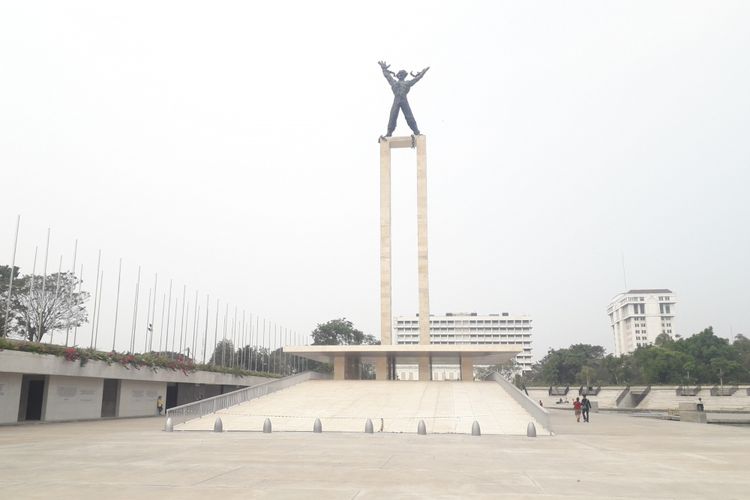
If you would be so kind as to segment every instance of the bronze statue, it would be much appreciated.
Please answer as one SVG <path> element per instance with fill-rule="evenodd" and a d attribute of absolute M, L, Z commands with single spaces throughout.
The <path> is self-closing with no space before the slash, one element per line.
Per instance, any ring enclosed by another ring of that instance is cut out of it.
<path fill-rule="evenodd" d="M 383 61 L 378 61 L 385 77 L 388 81 L 394 94 L 394 99 L 390 113 L 387 133 L 385 137 L 391 137 L 396 126 L 399 110 L 402 110 L 405 118 L 414 135 L 421 135 L 407 99 L 407 95 L 411 87 L 420 80 L 429 69 L 428 67 L 417 73 L 409 73 L 413 77 L 410 81 L 406 81 L 407 73 L 404 69 L 395 74 L 389 70 L 390 65 L 388 65 Z M 393 79 L 394 75 L 397 79 Z"/>

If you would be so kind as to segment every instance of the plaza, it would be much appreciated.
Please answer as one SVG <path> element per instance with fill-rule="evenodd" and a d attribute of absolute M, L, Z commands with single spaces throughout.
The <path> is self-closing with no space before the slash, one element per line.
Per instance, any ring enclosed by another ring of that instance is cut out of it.
<path fill-rule="evenodd" d="M 551 411 L 555 435 L 538 437 L 443 434 L 332 433 L 292 432 L 264 434 L 260 432 L 162 432 L 163 419 L 149 418 L 56 424 L 31 424 L 0 428 L 0 490 L 5 498 L 160 498 L 320 498 L 343 499 L 392 498 L 545 498 L 734 499 L 747 498 L 750 436 L 750 428 L 674 422 L 603 413 L 592 415 L 590 424 L 577 424 L 569 411 Z"/>

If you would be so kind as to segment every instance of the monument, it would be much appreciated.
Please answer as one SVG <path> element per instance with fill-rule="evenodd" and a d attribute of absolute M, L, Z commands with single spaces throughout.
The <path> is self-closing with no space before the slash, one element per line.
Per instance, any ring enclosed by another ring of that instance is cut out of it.
<path fill-rule="evenodd" d="M 382 72 L 391 87 L 394 97 L 389 116 L 387 133 L 379 138 L 380 164 L 380 327 L 381 345 L 315 346 L 303 346 L 285 347 L 284 351 L 313 360 L 334 364 L 334 379 L 359 378 L 361 363 L 369 363 L 374 365 L 377 380 L 396 380 L 396 362 L 417 363 L 419 380 L 432 380 L 432 356 L 455 359 L 461 365 L 461 380 L 472 380 L 474 363 L 489 365 L 505 362 L 523 350 L 515 345 L 487 345 L 465 344 L 437 345 L 431 343 L 430 326 L 427 219 L 427 165 L 426 136 L 420 133 L 407 97 L 411 87 L 423 78 L 429 67 L 415 73 L 407 73 L 404 69 L 394 74 L 386 62 L 379 61 Z M 392 283 L 391 196 L 391 163 L 392 149 L 416 149 L 417 205 L 417 244 L 419 319 L 419 344 L 401 345 L 395 343 L 392 334 Z M 399 112 L 403 112 L 405 119 L 413 134 L 409 136 L 393 136 L 397 123 Z M 406 79 L 411 74 L 412 80 Z"/>

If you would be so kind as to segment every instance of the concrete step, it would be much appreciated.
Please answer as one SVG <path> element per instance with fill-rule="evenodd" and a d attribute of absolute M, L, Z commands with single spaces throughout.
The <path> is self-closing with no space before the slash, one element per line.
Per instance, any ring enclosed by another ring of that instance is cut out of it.
<path fill-rule="evenodd" d="M 226 431 L 261 431 L 266 417 L 271 419 L 274 431 L 312 431 L 315 418 L 320 418 L 324 432 L 363 432 L 367 418 L 372 419 L 375 431 L 415 433 L 420 419 L 425 421 L 428 433 L 453 433 L 470 434 L 473 421 L 479 421 L 483 434 L 525 435 L 528 422 L 534 421 L 539 433 L 544 434 L 548 432 L 537 422 L 495 382 L 343 381 L 320 380 L 305 382 L 258 399 L 177 426 L 175 430 L 211 430 L 216 417 L 221 417 Z"/>

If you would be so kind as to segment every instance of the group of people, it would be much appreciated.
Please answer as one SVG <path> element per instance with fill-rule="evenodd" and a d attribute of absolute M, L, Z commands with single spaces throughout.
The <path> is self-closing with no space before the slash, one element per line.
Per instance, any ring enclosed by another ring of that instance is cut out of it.
<path fill-rule="evenodd" d="M 589 422 L 589 418 L 591 403 L 588 399 L 586 395 L 584 395 L 582 400 L 577 396 L 573 404 L 574 412 L 577 422 L 581 422 L 581 416 L 583 416 L 584 422 Z"/>

